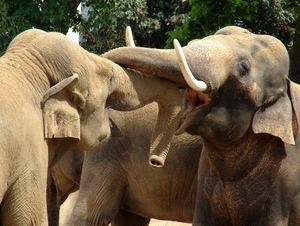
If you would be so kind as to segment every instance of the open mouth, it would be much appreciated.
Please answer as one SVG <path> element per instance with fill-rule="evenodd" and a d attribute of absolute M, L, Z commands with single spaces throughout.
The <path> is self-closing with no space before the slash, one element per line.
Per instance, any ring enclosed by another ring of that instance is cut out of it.
<path fill-rule="evenodd" d="M 192 111 L 201 107 L 209 104 L 211 100 L 208 95 L 201 92 L 196 91 L 188 87 L 187 89 L 186 87 L 186 97 L 188 102 L 188 106 L 187 110 L 185 110 L 181 119 L 181 124 L 183 123 L 186 118 Z"/>

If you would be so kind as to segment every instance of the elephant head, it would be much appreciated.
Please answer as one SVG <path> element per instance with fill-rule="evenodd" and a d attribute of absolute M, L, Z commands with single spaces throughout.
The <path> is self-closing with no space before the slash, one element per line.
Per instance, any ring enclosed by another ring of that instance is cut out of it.
<path fill-rule="evenodd" d="M 41 106 L 43 111 L 44 127 L 44 137 L 49 140 L 56 139 L 58 142 L 62 138 L 67 138 L 84 150 L 91 150 L 96 148 L 102 140 L 110 135 L 110 124 L 106 104 L 107 97 L 110 95 L 114 88 L 115 64 L 94 54 L 88 52 L 78 45 L 69 40 L 65 35 L 54 32 L 47 32 L 37 29 L 30 29 L 18 35 L 10 44 L 7 50 L 6 56 L 13 59 L 21 58 L 22 60 L 18 61 L 19 67 L 27 77 L 26 79 L 36 88 L 37 95 L 42 96 L 41 101 Z"/>
<path fill-rule="evenodd" d="M 64 35 L 57 33 L 49 33 L 36 29 L 31 29 L 17 36 L 8 47 L 7 54 L 13 58 L 21 54 L 27 55 L 27 67 L 21 66 L 25 73 L 31 75 L 27 78 L 36 88 L 40 95 L 44 95 L 41 101 L 44 123 L 44 134 L 50 145 L 51 149 L 62 150 L 67 146 L 75 146 L 83 150 L 93 150 L 99 145 L 101 141 L 110 135 L 113 123 L 108 118 L 107 108 L 111 108 L 124 111 L 136 109 L 154 101 L 159 105 L 160 111 L 158 119 L 151 143 L 151 149 L 153 153 L 150 163 L 156 166 L 162 166 L 169 147 L 169 142 L 180 121 L 181 105 L 181 97 L 176 85 L 169 81 L 148 77 L 144 73 L 124 68 L 100 56 L 88 52 L 68 39 Z M 39 85 L 35 84 L 38 76 L 42 77 Z M 24 48 L 27 52 L 23 54 Z M 164 133 L 159 132 L 164 129 Z"/>
<path fill-rule="evenodd" d="M 123 66 L 146 72 L 154 76 L 164 78 L 174 82 L 179 86 L 186 87 L 187 97 L 190 107 L 185 113 L 182 119 L 182 124 L 176 134 L 184 132 L 200 135 L 209 140 L 227 141 L 231 142 L 240 139 L 252 125 L 254 133 L 268 133 L 279 137 L 288 144 L 294 144 L 292 124 L 292 106 L 290 102 L 290 97 L 287 78 L 289 65 L 289 58 L 285 47 L 278 39 L 267 35 L 255 35 L 244 29 L 238 27 L 230 26 L 221 29 L 213 35 L 197 40 L 192 41 L 186 46 L 181 48 L 178 41 L 174 40 L 175 50 L 163 50 L 135 47 L 123 47 L 108 52 L 105 57 Z"/>

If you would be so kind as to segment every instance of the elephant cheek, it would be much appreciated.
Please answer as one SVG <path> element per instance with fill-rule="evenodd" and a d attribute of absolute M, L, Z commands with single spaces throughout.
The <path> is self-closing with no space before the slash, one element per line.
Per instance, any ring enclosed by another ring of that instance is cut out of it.
<path fill-rule="evenodd" d="M 106 109 L 103 111 L 97 111 L 92 114 L 84 123 L 81 123 L 81 139 L 78 146 L 82 150 L 87 151 L 91 151 L 96 149 L 100 144 L 100 143 L 111 135 L 108 110 Z"/>

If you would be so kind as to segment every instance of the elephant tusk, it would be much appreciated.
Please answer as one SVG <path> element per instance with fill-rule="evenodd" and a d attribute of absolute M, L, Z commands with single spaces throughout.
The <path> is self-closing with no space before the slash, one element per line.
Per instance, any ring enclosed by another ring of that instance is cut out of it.
<path fill-rule="evenodd" d="M 185 80 L 190 87 L 196 91 L 202 91 L 200 92 L 207 90 L 207 85 L 206 83 L 202 81 L 196 80 L 191 71 L 188 65 L 184 54 L 181 46 L 178 40 L 174 38 L 173 42 L 174 46 L 177 56 L 179 62 L 180 68 Z"/>
<path fill-rule="evenodd" d="M 135 44 L 133 38 L 132 31 L 130 26 L 128 26 L 126 27 L 125 36 L 126 46 L 135 47 Z"/>

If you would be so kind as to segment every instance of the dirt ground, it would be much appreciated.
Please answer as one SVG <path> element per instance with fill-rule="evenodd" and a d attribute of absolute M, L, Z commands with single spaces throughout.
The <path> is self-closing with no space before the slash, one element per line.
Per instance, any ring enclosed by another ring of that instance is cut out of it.
<path fill-rule="evenodd" d="M 77 197 L 77 192 L 73 193 L 72 193 L 66 201 L 61 207 L 60 216 L 60 226 L 68 226 L 69 224 L 69 218 L 75 201 Z M 151 226 L 187 226 L 192 224 L 168 221 L 164 221 L 153 219 L 152 219 L 150 223 Z"/>

